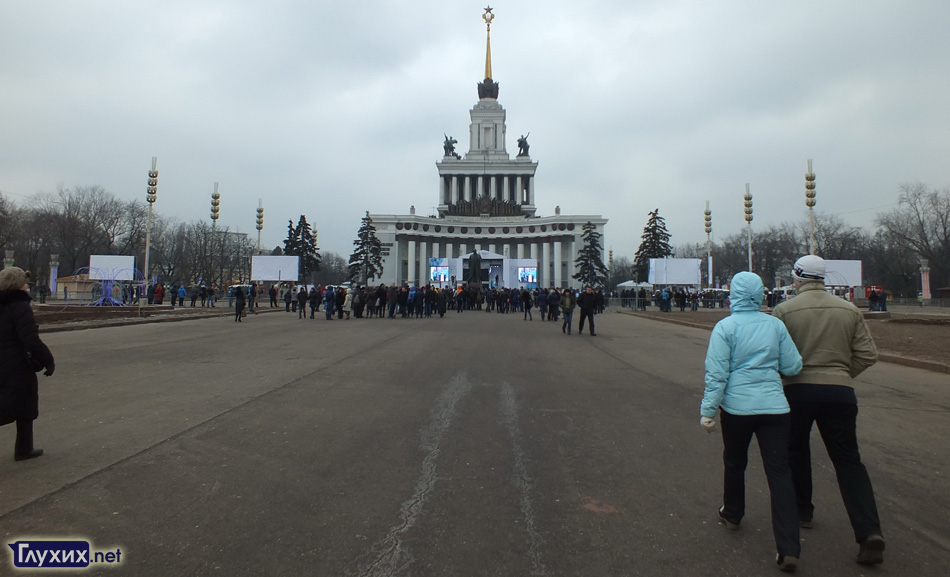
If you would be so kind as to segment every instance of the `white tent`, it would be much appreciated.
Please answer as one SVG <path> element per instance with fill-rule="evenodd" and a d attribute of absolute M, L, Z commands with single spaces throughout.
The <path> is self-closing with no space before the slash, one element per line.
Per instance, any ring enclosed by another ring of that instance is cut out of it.
<path fill-rule="evenodd" d="M 636 281 L 631 280 L 623 282 L 617 285 L 617 288 L 634 288 L 639 286 L 636 282 Z"/>

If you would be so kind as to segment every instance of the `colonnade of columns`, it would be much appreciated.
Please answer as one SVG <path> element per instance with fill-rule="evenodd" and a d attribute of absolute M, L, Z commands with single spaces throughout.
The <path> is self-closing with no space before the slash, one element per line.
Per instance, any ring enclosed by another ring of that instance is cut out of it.
<path fill-rule="evenodd" d="M 395 266 L 397 284 L 407 283 L 417 286 L 427 284 L 429 279 L 429 258 L 455 258 L 469 254 L 474 250 L 485 250 L 513 259 L 535 258 L 538 264 L 538 285 L 542 287 L 555 287 L 571 286 L 573 282 L 574 264 L 578 250 L 583 246 L 580 236 L 565 235 L 525 239 L 490 240 L 484 239 L 457 239 L 416 235 L 397 235 L 386 266 Z M 403 262 L 407 263 L 407 269 L 403 269 Z"/>
<path fill-rule="evenodd" d="M 521 205 L 535 205 L 534 177 L 527 175 L 510 176 L 490 175 L 451 175 L 440 178 L 440 199 L 443 204 L 456 204 L 459 200 L 472 201 L 481 196 L 486 196 L 503 201 L 511 201 Z"/>

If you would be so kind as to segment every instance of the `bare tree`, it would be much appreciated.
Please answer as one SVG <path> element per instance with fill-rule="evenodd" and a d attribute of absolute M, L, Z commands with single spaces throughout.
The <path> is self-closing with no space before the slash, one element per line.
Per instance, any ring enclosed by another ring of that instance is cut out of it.
<path fill-rule="evenodd" d="M 20 217 L 20 211 L 13 202 L 0 192 L 0 249 L 5 248 L 12 239 L 16 237 L 18 230 L 17 224 Z"/>
<path fill-rule="evenodd" d="M 950 188 L 939 191 L 929 189 L 922 183 L 900 185 L 899 208 L 878 215 L 876 222 L 894 238 L 912 247 L 916 251 L 920 258 L 927 259 L 931 268 L 931 288 L 950 285 Z"/>
<path fill-rule="evenodd" d="M 635 280 L 635 276 L 636 272 L 634 263 L 627 256 L 614 259 L 612 266 L 609 270 L 609 274 L 607 283 L 607 287 L 612 290 L 621 283 L 631 280 Z"/>

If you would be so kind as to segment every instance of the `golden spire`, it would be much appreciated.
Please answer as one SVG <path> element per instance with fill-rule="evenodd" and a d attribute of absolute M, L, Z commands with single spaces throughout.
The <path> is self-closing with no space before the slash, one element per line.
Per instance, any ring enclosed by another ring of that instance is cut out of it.
<path fill-rule="evenodd" d="M 491 23 L 494 19 L 494 15 L 492 12 L 492 8 L 490 7 L 485 8 L 485 12 L 482 19 L 486 22 L 487 28 L 486 62 L 485 67 L 485 78 L 488 79 L 492 78 L 491 61 L 490 32 Z"/>

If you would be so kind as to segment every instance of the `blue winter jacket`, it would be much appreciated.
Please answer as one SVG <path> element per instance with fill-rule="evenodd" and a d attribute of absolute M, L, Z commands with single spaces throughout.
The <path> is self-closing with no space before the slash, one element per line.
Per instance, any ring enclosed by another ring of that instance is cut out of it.
<path fill-rule="evenodd" d="M 790 412 L 784 392 L 780 375 L 793 376 L 802 369 L 802 359 L 784 324 L 779 320 L 760 311 L 763 295 L 763 283 L 758 275 L 748 272 L 740 272 L 732 278 L 730 296 L 731 315 L 720 321 L 712 331 L 705 361 L 705 392 L 701 407 L 701 416 L 713 417 L 720 407 L 728 413 L 737 415 L 780 414 Z"/>

